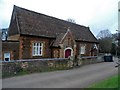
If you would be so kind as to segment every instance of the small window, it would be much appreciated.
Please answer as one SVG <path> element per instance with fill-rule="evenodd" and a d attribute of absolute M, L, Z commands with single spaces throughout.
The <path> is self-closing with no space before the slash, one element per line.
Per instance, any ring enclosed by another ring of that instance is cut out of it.
<path fill-rule="evenodd" d="M 97 45 L 95 44 L 93 45 L 94 49 L 98 49 Z"/>
<path fill-rule="evenodd" d="M 6 35 L 7 34 L 3 33 L 2 38 L 2 40 L 6 40 Z"/>
<path fill-rule="evenodd" d="M 10 53 L 4 53 L 4 61 L 10 61 Z"/>
<path fill-rule="evenodd" d="M 43 48 L 43 43 L 39 43 L 35 42 L 37 43 L 33 43 L 33 56 L 42 56 Z"/>
<path fill-rule="evenodd" d="M 85 54 L 85 45 L 82 45 L 80 48 L 80 54 Z"/>

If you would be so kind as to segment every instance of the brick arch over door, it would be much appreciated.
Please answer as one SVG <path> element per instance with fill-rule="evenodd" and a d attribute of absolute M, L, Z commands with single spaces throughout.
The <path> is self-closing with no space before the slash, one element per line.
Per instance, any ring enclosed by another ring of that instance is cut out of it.
<path fill-rule="evenodd" d="M 67 58 L 70 56 L 73 56 L 73 49 L 69 47 L 67 48 L 65 48 L 64 53 L 64 57 Z"/>

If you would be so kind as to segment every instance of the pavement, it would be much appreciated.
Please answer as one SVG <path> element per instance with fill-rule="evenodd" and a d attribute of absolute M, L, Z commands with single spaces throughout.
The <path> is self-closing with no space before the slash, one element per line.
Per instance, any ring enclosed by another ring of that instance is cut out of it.
<path fill-rule="evenodd" d="M 2 88 L 86 88 L 90 86 L 92 84 L 96 83 L 100 81 L 116 74 L 117 74 L 118 70 L 118 68 L 115 68 L 115 62 L 104 62 L 100 63 L 94 64 L 82 66 L 81 67 L 68 70 L 58 71 L 51 72 L 39 73 L 32 74 L 28 75 L 20 76 L 9 78 L 3 79 L 2 82 Z"/>

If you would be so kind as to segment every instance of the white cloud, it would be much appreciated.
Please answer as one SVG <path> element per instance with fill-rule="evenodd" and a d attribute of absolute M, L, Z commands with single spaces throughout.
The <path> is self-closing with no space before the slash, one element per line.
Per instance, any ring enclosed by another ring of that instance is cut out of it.
<path fill-rule="evenodd" d="M 12 8 L 14 4 L 21 7 L 25 8 L 41 13 L 45 14 L 62 19 L 66 20 L 67 18 L 71 18 L 75 19 L 76 22 L 81 25 L 90 26 L 93 33 L 96 34 L 100 31 L 99 30 L 109 28 L 112 30 L 111 28 L 114 23 L 116 23 L 117 19 L 117 4 L 119 0 L 1 0 L 0 2 L 3 2 L 0 5 L 0 12 L 3 12 L 1 13 L 0 14 L 0 23 L 2 23 L 1 27 L 8 27 L 10 20 L 10 19 L 12 12 Z M 7 22 L 9 23 L 6 23 Z"/>

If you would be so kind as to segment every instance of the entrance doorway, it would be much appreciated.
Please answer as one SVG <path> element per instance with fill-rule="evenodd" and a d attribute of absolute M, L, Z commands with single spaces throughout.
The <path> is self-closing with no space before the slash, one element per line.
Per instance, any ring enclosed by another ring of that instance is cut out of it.
<path fill-rule="evenodd" d="M 72 52 L 73 52 L 71 48 L 66 48 L 65 51 L 65 58 L 69 58 L 67 57 L 72 56 Z"/>

